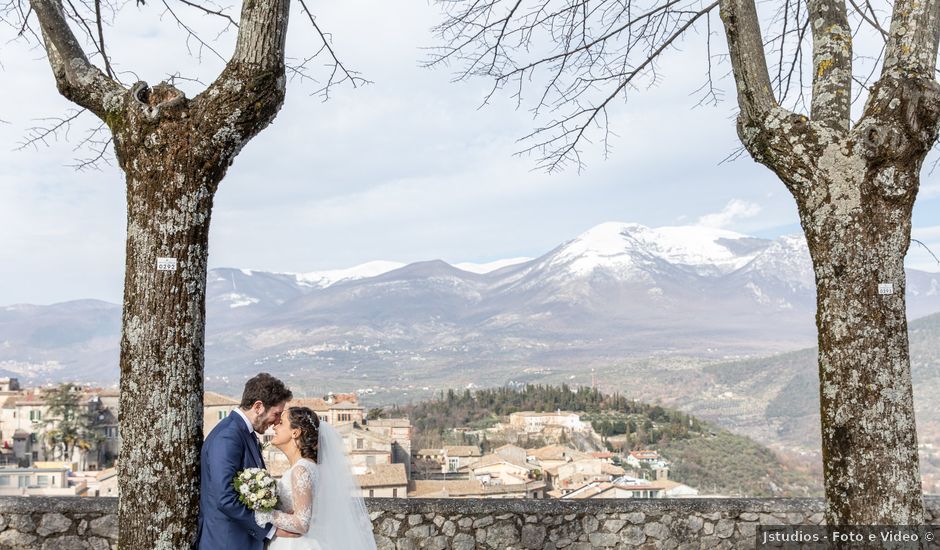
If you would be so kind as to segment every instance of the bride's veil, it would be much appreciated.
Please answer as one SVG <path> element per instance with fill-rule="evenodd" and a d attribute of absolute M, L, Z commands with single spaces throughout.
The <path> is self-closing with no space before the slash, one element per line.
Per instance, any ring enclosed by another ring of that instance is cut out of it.
<path fill-rule="evenodd" d="M 376 550 L 376 545 L 372 531 L 372 525 L 357 482 L 353 476 L 345 452 L 342 438 L 330 424 L 321 421 L 319 428 L 318 445 L 318 457 L 319 483 L 315 490 L 313 506 L 313 516 L 308 535 L 319 542 L 323 550 Z"/>

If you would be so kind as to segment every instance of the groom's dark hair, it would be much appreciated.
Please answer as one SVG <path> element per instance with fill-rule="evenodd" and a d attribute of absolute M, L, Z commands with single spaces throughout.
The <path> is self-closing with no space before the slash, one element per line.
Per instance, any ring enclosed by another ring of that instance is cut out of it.
<path fill-rule="evenodd" d="M 287 402 L 292 399 L 292 392 L 286 387 L 282 381 L 267 373 L 261 373 L 248 380 L 245 385 L 240 405 L 241 409 L 250 409 L 256 401 L 261 401 L 266 409 L 281 403 Z"/>

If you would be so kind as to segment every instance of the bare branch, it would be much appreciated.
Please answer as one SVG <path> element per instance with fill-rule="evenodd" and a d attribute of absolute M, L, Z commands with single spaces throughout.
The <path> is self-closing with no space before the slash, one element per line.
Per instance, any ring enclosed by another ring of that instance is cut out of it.
<path fill-rule="evenodd" d="M 608 125 L 608 108 L 630 91 L 641 85 L 655 86 L 661 78 L 656 63 L 667 51 L 674 49 L 695 25 L 715 11 L 719 1 L 691 0 L 664 0 L 639 10 L 630 0 L 572 0 L 556 3 L 549 0 L 459 0 L 441 2 L 449 12 L 447 19 L 435 29 L 444 44 L 431 50 L 425 67 L 456 63 L 461 65 L 453 79 L 460 80 L 481 76 L 492 79 L 492 86 L 483 99 L 484 106 L 498 92 L 506 90 L 519 106 L 524 102 L 528 86 L 538 86 L 539 92 L 533 99 L 532 111 L 537 120 L 548 113 L 555 113 L 554 117 L 520 140 L 524 147 L 519 154 L 538 154 L 538 168 L 554 172 L 570 163 L 582 167 L 580 146 L 591 141 L 590 136 L 600 129 L 605 153 L 609 152 L 612 133 Z M 718 96 L 709 70 L 706 97 L 716 100 Z"/>
<path fill-rule="evenodd" d="M 329 36 L 325 34 L 316 22 L 315 18 L 304 0 L 299 0 L 303 10 L 322 41 L 322 48 L 313 56 L 308 58 L 299 66 L 290 68 L 294 74 L 302 77 L 306 74 L 304 68 L 308 62 L 319 56 L 320 52 L 326 50 L 333 62 L 327 64 L 331 68 L 331 72 L 324 85 L 313 93 L 323 96 L 324 101 L 328 99 L 332 87 L 348 81 L 355 88 L 361 85 L 372 83 L 361 77 L 358 72 L 349 70 L 340 60 L 331 45 Z"/>
<path fill-rule="evenodd" d="M 91 156 L 79 158 L 70 166 L 77 171 L 90 170 L 101 170 L 102 164 L 109 165 L 111 164 L 110 152 L 113 139 L 106 125 L 102 123 L 90 130 L 85 137 L 77 144 L 73 150 L 77 152 L 82 149 L 86 149 L 91 152 Z"/>
<path fill-rule="evenodd" d="M 211 45 L 207 42 L 180 18 L 176 12 L 170 6 L 166 0 L 161 0 L 165 8 L 166 12 L 170 14 L 180 28 L 184 30 L 187 34 L 187 46 L 189 49 L 189 40 L 195 40 L 199 45 L 199 52 L 194 55 L 201 60 L 201 53 L 202 49 L 207 49 L 218 58 L 224 62 L 225 58 Z M 192 54 L 192 49 L 188 50 Z"/>
<path fill-rule="evenodd" d="M 227 21 L 226 29 L 231 26 L 238 28 L 238 23 L 222 9 L 213 10 L 201 4 L 189 1 L 190 0 L 179 0 L 181 3 L 203 12 L 208 15 L 219 17 Z"/>
<path fill-rule="evenodd" d="M 911 238 L 911 241 L 920 245 L 927 250 L 927 251 L 933 258 L 939 265 L 940 263 L 940 258 L 938 258 L 928 246 L 922 242 L 920 240 Z"/>
<path fill-rule="evenodd" d="M 101 0 L 94 0 L 95 13 L 96 17 L 96 22 L 98 37 L 98 48 L 105 66 L 106 74 L 112 78 L 116 78 L 111 67 L 109 58 L 106 52 L 101 11 Z"/>
<path fill-rule="evenodd" d="M 886 43 L 888 39 L 888 31 L 885 30 L 879 21 L 876 13 L 868 0 L 865 1 L 866 6 L 863 10 L 855 0 L 848 0 L 857 14 L 868 24 L 882 35 L 882 36 Z"/>
<path fill-rule="evenodd" d="M 62 117 L 49 117 L 38 120 L 46 124 L 27 129 L 27 134 L 26 139 L 18 144 L 15 150 L 23 150 L 27 148 L 39 149 L 39 145 L 50 146 L 50 141 L 59 139 L 60 134 L 63 134 L 63 138 L 67 138 L 73 124 L 85 111 L 85 109 L 73 109 Z"/>

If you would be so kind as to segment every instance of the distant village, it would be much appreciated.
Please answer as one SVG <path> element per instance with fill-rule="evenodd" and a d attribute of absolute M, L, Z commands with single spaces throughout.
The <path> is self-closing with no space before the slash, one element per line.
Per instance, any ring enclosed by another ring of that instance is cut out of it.
<path fill-rule="evenodd" d="M 322 398 L 296 398 L 287 406 L 305 406 L 315 411 L 323 422 L 330 422 L 340 433 L 364 497 L 421 498 L 531 498 L 536 499 L 677 498 L 698 496 L 698 490 L 669 478 L 670 464 L 654 450 L 582 451 L 567 445 L 565 441 L 601 441 L 589 422 L 583 422 L 577 412 L 515 412 L 504 422 L 484 430 L 492 435 L 518 434 L 518 444 L 508 443 L 485 452 L 479 445 L 443 445 L 439 448 L 412 449 L 413 427 L 408 418 L 369 418 L 356 394 L 332 393 Z M 71 496 L 118 496 L 115 463 L 120 447 L 118 390 L 75 387 L 72 412 L 62 415 L 61 388 L 21 388 L 16 378 L 0 378 L 0 440 L 0 495 Z M 204 397 L 204 436 L 239 405 L 235 398 L 207 391 Z M 266 466 L 277 477 L 289 468 L 285 455 L 269 444 L 263 450 Z M 555 443 L 534 448 L 525 448 L 528 440 Z M 80 438 L 74 419 L 82 417 Z M 267 444 L 273 437 L 273 430 L 262 437 Z"/>

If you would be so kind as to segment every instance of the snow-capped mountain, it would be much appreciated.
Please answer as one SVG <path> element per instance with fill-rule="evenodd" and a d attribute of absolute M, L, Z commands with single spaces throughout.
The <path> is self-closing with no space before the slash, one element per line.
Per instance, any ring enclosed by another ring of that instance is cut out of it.
<path fill-rule="evenodd" d="M 405 263 L 388 261 L 372 261 L 346 269 L 341 269 L 293 274 L 299 284 L 323 288 L 330 286 L 339 282 L 355 280 L 377 276 L 405 266 Z"/>
<path fill-rule="evenodd" d="M 605 222 L 535 259 L 521 258 L 484 264 L 449 264 L 439 260 L 415 263 L 371 262 L 351 268 L 299 274 L 222 268 L 209 271 L 207 301 L 207 372 L 216 376 L 250 371 L 307 368 L 322 372 L 352 368 L 358 376 L 387 377 L 420 364 L 423 376 L 452 377 L 480 384 L 494 365 L 525 368 L 610 364 L 627 358 L 655 355 L 716 357 L 777 352 L 814 344 L 814 276 L 802 236 L 762 239 L 709 227 L 650 228 L 635 224 Z M 116 378 L 120 307 L 88 301 L 49 306 L 19 306 L 0 309 L 0 371 L 27 372 L 29 365 L 43 368 L 46 379 L 54 379 L 53 370 Z M 940 310 L 940 274 L 908 271 L 908 312 L 913 319 Z"/>
<path fill-rule="evenodd" d="M 645 272 L 649 266 L 659 262 L 702 276 L 717 276 L 724 275 L 742 267 L 752 260 L 757 251 L 767 246 L 767 242 L 729 231 L 699 226 L 666 227 L 654 229 L 637 224 L 605 223 L 593 228 L 557 249 L 552 255 L 551 261 L 552 265 L 564 265 L 570 275 L 585 276 L 601 269 L 626 277 Z"/>

